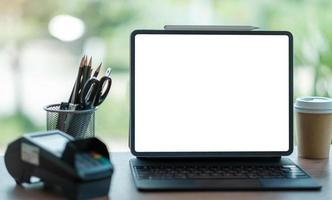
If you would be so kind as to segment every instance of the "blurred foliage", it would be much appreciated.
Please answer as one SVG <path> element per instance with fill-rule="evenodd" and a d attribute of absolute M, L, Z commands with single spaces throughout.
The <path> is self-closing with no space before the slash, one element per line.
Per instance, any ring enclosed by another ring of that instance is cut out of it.
<path fill-rule="evenodd" d="M 16 113 L 15 115 L 2 118 L 0 118 L 0 125 L 1 129 L 0 142 L 0 147 L 5 147 L 8 143 L 9 142 L 23 133 L 41 130 L 44 128 L 37 126 L 24 115 L 21 113 Z"/>
<path fill-rule="evenodd" d="M 308 69 L 313 77 L 312 81 L 308 79 L 312 88 L 307 91 L 301 90 L 303 82 L 295 82 L 295 91 L 295 96 L 309 95 L 332 96 L 332 28 L 331 24 L 332 18 L 332 1 L 328 0 L 306 1 L 297 0 L 291 1 L 286 0 L 274 1 L 256 0 L 252 1 L 242 0 L 235 1 L 231 0 L 186 0 L 182 1 L 170 0 L 159 0 L 155 1 L 143 0 L 136 1 L 132 0 L 2 0 L 0 4 L 0 25 L 2 29 L 0 33 L 0 48 L 11 42 L 18 50 L 26 43 L 38 39 L 57 40 L 48 34 L 48 24 L 51 18 L 60 14 L 68 14 L 79 18 L 84 21 L 86 29 L 82 38 L 71 42 L 58 42 L 64 45 L 76 57 L 80 56 L 85 43 L 91 37 L 100 38 L 106 45 L 105 63 L 112 66 L 115 73 L 128 76 L 129 58 L 129 36 L 131 31 L 138 28 L 161 28 L 166 24 L 222 24 L 226 25 L 235 24 L 255 25 L 268 30 L 288 30 L 294 34 L 294 61 L 295 81 L 304 70 Z M 128 86 L 122 99 L 111 97 L 110 101 L 102 105 L 97 114 L 96 127 L 98 133 L 122 137 L 126 136 L 128 132 L 129 116 L 129 89 Z M 0 116 L 0 126 L 2 130 L 1 138 L 13 139 L 16 134 L 41 129 L 38 125 L 29 121 L 22 111 L 8 116 Z"/>

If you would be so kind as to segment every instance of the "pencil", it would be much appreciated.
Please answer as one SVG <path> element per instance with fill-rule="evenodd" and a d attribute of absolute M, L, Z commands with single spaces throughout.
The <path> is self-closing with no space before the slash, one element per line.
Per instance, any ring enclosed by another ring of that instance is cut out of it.
<path fill-rule="evenodd" d="M 73 102 L 76 103 L 77 103 L 77 102 L 79 99 L 80 90 L 81 84 L 81 80 L 82 72 L 84 64 L 85 56 L 83 56 L 83 57 L 80 64 L 78 74 L 76 80 L 76 86 L 74 96 L 75 98 Z"/>
<path fill-rule="evenodd" d="M 81 87 L 79 88 L 83 89 L 84 86 L 88 78 L 87 79 L 88 73 L 88 58 L 86 57 L 83 68 L 82 77 Z"/>
<path fill-rule="evenodd" d="M 91 56 L 89 61 L 88 68 L 88 80 L 91 76 L 92 70 L 92 56 Z"/>
<path fill-rule="evenodd" d="M 74 84 L 74 86 L 71 93 L 69 100 L 69 103 L 75 103 L 76 94 L 78 93 L 76 93 L 78 86 L 79 88 L 78 84 L 79 86 L 80 77 L 79 77 L 81 72 L 85 57 L 84 55 L 81 59 L 81 61 L 79 67 L 78 75 Z"/>
<path fill-rule="evenodd" d="M 100 71 L 102 64 L 101 62 L 100 64 L 95 71 L 93 75 L 93 77 L 97 77 Z"/>

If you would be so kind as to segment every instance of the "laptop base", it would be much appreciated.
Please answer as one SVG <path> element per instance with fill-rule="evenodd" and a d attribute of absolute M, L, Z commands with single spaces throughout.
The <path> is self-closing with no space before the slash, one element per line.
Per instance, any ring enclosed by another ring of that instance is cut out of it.
<path fill-rule="evenodd" d="M 140 190 L 150 191 L 163 190 L 319 190 L 321 187 L 319 183 L 308 175 L 305 171 L 293 163 L 290 159 L 284 158 L 277 160 L 255 160 L 249 161 L 237 160 L 239 161 L 229 160 L 164 160 L 166 159 L 150 160 L 134 158 L 130 160 L 130 166 L 136 187 Z"/>

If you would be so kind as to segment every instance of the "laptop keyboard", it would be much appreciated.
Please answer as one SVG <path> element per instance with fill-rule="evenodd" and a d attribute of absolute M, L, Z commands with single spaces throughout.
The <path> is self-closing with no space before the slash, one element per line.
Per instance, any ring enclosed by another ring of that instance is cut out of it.
<path fill-rule="evenodd" d="M 134 166 L 135 171 L 136 175 L 139 179 L 153 179 L 157 180 L 164 179 L 261 179 L 284 178 L 292 179 L 299 178 L 309 178 L 309 176 L 298 167 L 295 165 L 261 165 L 263 166 L 255 165 L 247 165 L 221 166 L 219 165 L 215 166 L 207 165 L 209 166 L 201 165 L 185 165 L 181 166 L 177 165 L 173 166 L 151 165 L 147 165 L 145 166 Z"/>

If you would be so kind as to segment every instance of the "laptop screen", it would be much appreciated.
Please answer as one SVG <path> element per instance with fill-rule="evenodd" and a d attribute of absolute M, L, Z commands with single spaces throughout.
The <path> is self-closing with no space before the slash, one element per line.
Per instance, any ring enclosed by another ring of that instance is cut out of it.
<path fill-rule="evenodd" d="M 134 120 L 134 148 L 135 152 L 286 152 L 290 149 L 289 118 L 289 95 L 290 85 L 289 80 L 290 66 L 290 43 L 289 34 L 193 34 L 160 33 L 150 34 L 141 33 L 134 36 L 134 54 L 132 73 L 134 72 L 134 101 L 131 107 Z"/>

